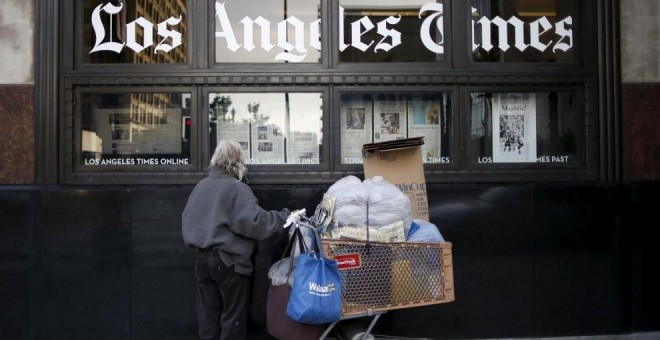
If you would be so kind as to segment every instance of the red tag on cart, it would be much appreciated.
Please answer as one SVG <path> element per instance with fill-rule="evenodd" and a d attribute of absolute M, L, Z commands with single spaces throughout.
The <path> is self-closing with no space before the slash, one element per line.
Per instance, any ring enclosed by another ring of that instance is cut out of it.
<path fill-rule="evenodd" d="M 335 255 L 334 258 L 338 265 L 338 270 L 343 270 L 356 269 L 361 267 L 361 257 L 359 253 L 350 253 L 352 254 Z"/>

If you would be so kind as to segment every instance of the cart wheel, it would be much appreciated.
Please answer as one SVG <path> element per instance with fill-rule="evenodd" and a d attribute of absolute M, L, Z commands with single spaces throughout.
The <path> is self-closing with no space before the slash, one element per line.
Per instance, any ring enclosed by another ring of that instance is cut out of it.
<path fill-rule="evenodd" d="M 345 320 L 338 325 L 337 330 L 338 336 L 340 340 L 362 340 L 368 328 L 368 324 L 365 319 L 360 318 L 360 319 Z M 370 333 L 364 340 L 376 340 Z"/>
<path fill-rule="evenodd" d="M 374 336 L 370 334 L 367 335 L 365 339 L 365 333 L 363 332 L 361 332 L 356 334 L 350 339 L 353 340 L 375 340 Z"/>

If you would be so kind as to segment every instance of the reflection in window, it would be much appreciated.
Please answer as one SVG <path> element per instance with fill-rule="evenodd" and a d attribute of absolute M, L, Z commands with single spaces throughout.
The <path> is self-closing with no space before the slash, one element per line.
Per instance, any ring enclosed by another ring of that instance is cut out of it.
<path fill-rule="evenodd" d="M 420 14 L 423 5 L 430 2 L 425 0 L 379 0 L 375 1 L 353 0 L 339 0 L 340 13 L 343 9 L 343 20 L 340 35 L 340 62 L 436 62 L 445 60 L 445 45 L 447 41 L 444 28 L 444 10 L 443 1 L 431 2 L 429 8 Z"/>
<path fill-rule="evenodd" d="M 449 146 L 452 116 L 451 93 L 417 93 L 346 93 L 341 95 L 340 111 L 341 151 L 341 164 L 362 164 L 362 145 L 369 143 L 374 143 L 414 137 L 424 136 L 424 143 L 421 148 L 424 163 L 450 163 Z"/>
<path fill-rule="evenodd" d="M 101 1 L 84 0 L 82 24 L 83 28 L 83 63 L 118 63 L 141 64 L 170 63 L 186 63 L 187 59 L 183 42 L 186 36 L 187 27 L 186 22 L 186 0 L 127 0 Z"/>
<path fill-rule="evenodd" d="M 279 0 L 273 1 L 251 0 L 227 0 L 215 2 L 215 63 L 275 63 L 279 62 L 312 63 L 321 63 L 321 43 L 320 0 L 313 1 L 307 0 Z"/>
<path fill-rule="evenodd" d="M 322 164 L 323 126 L 323 102 L 322 93 L 286 93 L 209 93 L 210 136 L 211 150 L 215 149 L 218 141 L 224 139 L 231 139 L 240 142 L 249 164 Z"/>
<path fill-rule="evenodd" d="M 573 20 L 570 0 L 549 0 L 545 1 L 529 0 L 471 0 L 472 22 L 472 35 L 473 39 L 472 50 L 473 60 L 479 62 L 573 62 Z"/>
<path fill-rule="evenodd" d="M 84 93 L 82 97 L 82 105 L 81 158 L 84 165 L 128 165 L 132 166 L 149 165 L 190 165 L 190 108 L 189 103 L 190 93 L 154 93 L 98 94 Z"/>
<path fill-rule="evenodd" d="M 476 163 L 567 163 L 576 162 L 576 111 L 574 94 L 570 92 L 525 92 L 521 93 L 471 93 L 471 149 L 472 161 Z"/>

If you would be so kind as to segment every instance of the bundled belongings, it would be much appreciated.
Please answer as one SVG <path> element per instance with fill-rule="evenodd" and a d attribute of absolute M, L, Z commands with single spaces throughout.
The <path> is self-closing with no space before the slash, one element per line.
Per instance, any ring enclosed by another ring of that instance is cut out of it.
<path fill-rule="evenodd" d="M 423 136 L 374 143 L 364 144 L 362 149 L 364 174 L 366 179 L 381 175 L 387 181 L 398 187 L 410 200 L 412 204 L 412 217 L 429 221 L 428 201 L 421 147 L 424 143 Z"/>
<path fill-rule="evenodd" d="M 268 291 L 267 304 L 267 329 L 269 334 L 280 340 L 314 340 L 319 339 L 325 329 L 325 325 L 314 325 L 297 322 L 291 319 L 286 313 L 291 294 L 294 276 L 296 262 L 297 258 L 309 248 L 309 243 L 306 243 L 301 228 L 293 227 L 290 233 L 291 237 L 281 259 L 271 266 L 267 276 L 271 279 L 271 284 Z"/>
<path fill-rule="evenodd" d="M 336 322 L 341 318 L 342 286 L 337 261 L 324 256 L 320 238 L 316 235 L 316 248 L 300 255 L 297 259 L 293 285 L 286 312 L 292 320 L 308 324 L 322 324 Z"/>
<path fill-rule="evenodd" d="M 361 181 L 353 175 L 342 178 L 329 188 L 326 195 L 334 198 L 335 200 L 332 222 L 326 231 L 325 236 L 337 239 L 348 239 L 365 240 L 369 238 L 379 242 L 403 242 L 412 222 L 411 202 L 408 197 L 399 189 L 379 176 Z"/>
<path fill-rule="evenodd" d="M 349 175 L 335 182 L 326 192 L 327 195 L 334 198 L 334 209 L 332 217 L 333 221 L 338 222 L 342 225 L 361 226 L 366 225 L 367 215 L 368 192 L 366 187 L 362 185 L 362 181 L 355 176 Z"/>
<path fill-rule="evenodd" d="M 397 187 L 384 179 L 380 176 L 376 176 L 370 179 L 365 179 L 364 184 L 367 189 L 368 195 L 368 225 L 377 229 L 377 228 L 397 222 L 402 221 L 405 233 L 409 228 L 412 221 L 412 211 L 410 199 Z"/>
<path fill-rule="evenodd" d="M 422 220 L 418 219 L 414 219 L 406 237 L 406 242 L 420 242 L 433 243 L 446 242 L 438 229 L 435 224 Z"/>
<path fill-rule="evenodd" d="M 322 201 L 318 204 L 314 214 L 312 223 L 321 229 L 326 227 L 330 224 L 334 210 L 335 204 L 335 198 L 327 193 L 323 197 Z"/>
<path fill-rule="evenodd" d="M 346 176 L 332 185 L 323 197 L 335 197 L 335 204 L 331 222 L 322 233 L 325 254 L 337 261 L 342 283 L 342 317 L 351 317 L 397 309 L 443 303 L 454 301 L 452 246 L 451 242 L 446 242 L 435 225 L 422 218 L 414 217 L 410 195 L 419 196 L 426 192 L 404 193 L 399 186 L 391 183 L 379 175 L 360 181 L 356 176 Z"/>
<path fill-rule="evenodd" d="M 389 243 L 331 239 L 324 239 L 323 244 L 326 256 L 335 258 L 338 262 L 342 281 L 342 316 L 361 315 L 375 312 L 444 303 L 454 301 L 453 268 L 451 246 L 450 242 L 432 243 L 402 242 Z"/>
<path fill-rule="evenodd" d="M 355 227 L 351 226 L 344 226 L 330 229 L 329 233 L 329 237 L 335 239 L 360 240 L 370 240 L 374 242 L 382 242 L 386 243 L 395 242 L 403 242 L 405 239 L 405 233 L 402 220 L 394 223 L 377 228 L 368 228 L 364 226 L 359 226 Z"/>
<path fill-rule="evenodd" d="M 305 228 L 296 228 L 289 228 L 289 243 L 283 254 L 282 258 L 271 266 L 268 273 L 268 277 L 271 281 L 271 284 L 275 286 L 287 284 L 291 287 L 293 280 L 293 271 L 297 258 L 301 252 L 305 252 L 312 246 L 315 241 L 314 237 L 314 233 L 311 229 Z M 284 227 L 285 228 L 299 220 L 305 213 L 305 208 L 291 213 Z"/>

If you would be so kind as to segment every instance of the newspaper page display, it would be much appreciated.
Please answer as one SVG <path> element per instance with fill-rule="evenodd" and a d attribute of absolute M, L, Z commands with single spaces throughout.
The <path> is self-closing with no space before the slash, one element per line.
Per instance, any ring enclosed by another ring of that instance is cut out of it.
<path fill-rule="evenodd" d="M 234 140 L 238 142 L 241 146 L 241 148 L 246 156 L 249 155 L 250 145 L 250 122 L 240 122 L 236 123 L 230 122 L 219 122 L 217 130 L 217 135 L 215 136 L 216 140 L 220 141 L 222 139 Z"/>
<path fill-rule="evenodd" d="M 386 142 L 417 137 L 424 137 L 425 142 L 421 149 L 421 156 L 424 163 L 450 163 L 451 161 L 447 154 L 448 137 L 447 126 L 451 118 L 451 105 L 449 93 L 435 93 L 431 94 L 421 94 L 388 96 L 376 94 L 360 97 L 354 96 L 347 100 L 342 95 L 341 108 L 341 164 L 359 164 L 363 162 L 361 146 L 365 144 Z"/>
<path fill-rule="evenodd" d="M 535 93 L 502 93 L 500 94 L 495 94 L 493 100 L 492 118 L 493 134 L 493 162 L 498 163 L 529 162 L 536 162 L 536 97 Z"/>
<path fill-rule="evenodd" d="M 96 133 L 102 142 L 102 153 L 114 155 L 149 154 L 180 154 L 182 149 L 181 143 L 182 113 L 180 109 L 160 109 L 157 114 L 150 113 L 149 124 L 140 123 L 133 120 L 129 109 L 96 109 L 94 115 L 100 119 Z"/>
<path fill-rule="evenodd" d="M 300 132 L 296 131 L 291 133 L 287 141 L 287 163 L 292 164 L 319 164 L 319 144 L 317 140 L 317 134 L 312 132 Z"/>
<path fill-rule="evenodd" d="M 431 101 L 419 98 L 420 99 L 413 99 L 408 102 L 408 138 L 424 136 L 424 143 L 421 147 L 422 155 L 424 162 L 438 162 L 441 158 L 441 123 L 440 125 L 441 103 L 438 101 Z"/>
<path fill-rule="evenodd" d="M 252 147 L 249 162 L 251 164 L 285 164 L 284 151 L 284 137 L 282 132 L 278 126 L 271 124 L 252 123 Z"/>
<path fill-rule="evenodd" d="M 374 135 L 373 142 L 375 143 L 406 138 L 407 136 L 407 127 L 406 106 L 405 101 L 377 101 L 375 104 L 374 119 Z"/>
<path fill-rule="evenodd" d="M 372 143 L 372 132 L 371 128 L 373 125 L 372 121 L 373 105 L 371 101 L 359 100 L 342 101 L 340 109 L 341 129 L 341 162 L 344 164 L 362 164 L 362 145 L 368 143 Z"/>

